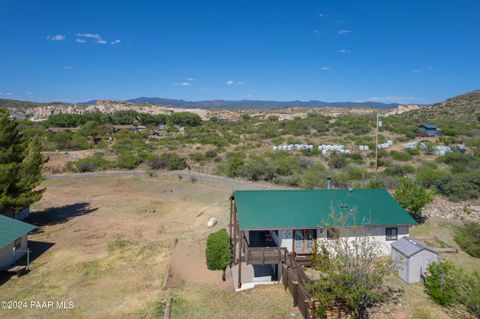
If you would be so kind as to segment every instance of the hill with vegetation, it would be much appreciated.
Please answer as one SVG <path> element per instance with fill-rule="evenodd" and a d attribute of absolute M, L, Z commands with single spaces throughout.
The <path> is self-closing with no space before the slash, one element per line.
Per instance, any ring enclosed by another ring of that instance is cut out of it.
<path fill-rule="evenodd" d="M 472 92 L 464 94 L 451 98 L 439 103 L 403 114 L 404 117 L 411 118 L 416 118 L 425 121 L 446 120 L 446 119 L 466 122 L 471 123 L 478 122 L 480 118 L 480 89 Z"/>

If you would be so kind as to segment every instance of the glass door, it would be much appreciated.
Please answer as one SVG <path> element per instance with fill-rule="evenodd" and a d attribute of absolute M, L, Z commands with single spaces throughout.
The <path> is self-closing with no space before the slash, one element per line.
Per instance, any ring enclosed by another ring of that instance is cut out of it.
<path fill-rule="evenodd" d="M 314 229 L 304 229 L 300 230 L 295 230 L 294 233 L 294 251 L 298 253 L 311 253 L 311 251 L 314 245 L 314 241 L 316 240 L 316 230 Z"/>

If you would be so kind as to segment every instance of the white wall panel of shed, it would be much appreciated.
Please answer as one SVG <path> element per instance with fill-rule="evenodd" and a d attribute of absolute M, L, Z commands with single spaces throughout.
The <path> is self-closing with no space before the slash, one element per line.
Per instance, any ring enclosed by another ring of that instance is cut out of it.
<path fill-rule="evenodd" d="M 434 261 L 438 261 L 438 255 L 432 252 L 427 250 L 423 250 L 414 255 L 410 257 L 408 263 L 409 263 L 408 268 L 408 278 L 407 283 L 421 282 L 421 274 L 426 271 L 429 264 Z"/>
<path fill-rule="evenodd" d="M 13 242 L 8 245 L 0 249 L 0 270 L 5 270 L 9 268 L 9 267 L 13 262 L 13 250 L 14 244 Z M 19 249 L 20 250 L 26 250 L 27 248 L 27 235 L 26 235 L 21 238 L 21 245 Z M 16 252 L 15 255 L 15 260 L 17 260 L 24 256 L 26 254 L 23 252 Z"/>
<path fill-rule="evenodd" d="M 392 250 L 391 255 L 394 266 L 398 273 L 398 276 L 406 282 L 408 282 L 408 259 L 402 254 L 395 249 L 393 247 Z"/>

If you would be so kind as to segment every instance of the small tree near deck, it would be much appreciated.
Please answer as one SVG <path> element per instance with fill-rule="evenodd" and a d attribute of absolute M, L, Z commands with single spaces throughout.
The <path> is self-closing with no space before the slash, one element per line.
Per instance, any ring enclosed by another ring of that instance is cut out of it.
<path fill-rule="evenodd" d="M 230 265 L 232 256 L 232 251 L 229 236 L 225 228 L 218 231 L 209 235 L 207 241 L 206 254 L 206 258 L 207 266 L 209 270 L 223 270 L 222 278 L 225 282 L 225 272 L 226 268 Z"/>
<path fill-rule="evenodd" d="M 330 233 L 336 233 L 340 236 L 335 236 L 316 245 L 312 266 L 321 272 L 321 278 L 312 284 L 311 289 L 315 294 L 320 304 L 317 311 L 320 318 L 324 318 L 328 309 L 337 304 L 344 305 L 354 318 L 361 319 L 368 317 L 368 308 L 384 299 L 382 292 L 384 277 L 392 271 L 392 263 L 388 260 L 377 256 L 382 248 L 378 241 L 370 239 L 368 231 L 368 221 L 356 222 L 355 217 L 356 213 L 355 209 L 338 215 L 333 208 L 328 221 L 324 221 L 325 229 L 330 229 Z"/>
<path fill-rule="evenodd" d="M 422 211 L 426 204 L 432 201 L 433 197 L 432 194 L 421 185 L 413 180 L 407 178 L 403 178 L 400 182 L 394 194 L 394 198 L 400 203 L 400 205 L 408 211 L 417 222 L 422 221 Z"/>
<path fill-rule="evenodd" d="M 0 213 L 8 215 L 13 215 L 16 210 L 22 209 L 41 199 L 44 189 L 37 189 L 42 180 L 41 172 L 44 162 L 41 152 L 41 146 L 38 140 L 34 139 L 30 140 L 23 137 L 17 127 L 17 121 L 10 118 L 9 112 L 0 109 Z"/>

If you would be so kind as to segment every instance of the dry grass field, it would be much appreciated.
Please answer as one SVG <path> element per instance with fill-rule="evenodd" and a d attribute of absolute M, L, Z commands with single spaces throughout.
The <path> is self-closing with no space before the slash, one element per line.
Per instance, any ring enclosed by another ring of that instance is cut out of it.
<path fill-rule="evenodd" d="M 43 186 L 48 187 L 43 199 L 32 208 L 32 222 L 40 226 L 38 232 L 30 236 L 34 257 L 29 274 L 19 278 L 11 278 L 0 286 L 1 300 L 42 301 L 56 300 L 73 301 L 75 308 L 71 310 L 32 309 L 12 310 L 0 310 L 2 318 L 153 318 L 162 317 L 164 299 L 170 295 L 174 295 L 173 318 L 232 318 L 249 317 L 251 309 L 250 304 L 254 303 L 260 317 L 270 317 L 272 310 L 276 318 L 290 317 L 290 297 L 280 286 L 266 287 L 255 292 L 234 293 L 230 281 L 221 282 L 221 273 L 211 273 L 202 280 L 185 284 L 180 277 L 178 287 L 163 291 L 162 287 L 172 255 L 174 238 L 186 243 L 193 249 L 204 244 L 206 237 L 212 230 L 205 226 L 209 218 L 215 217 L 220 221 L 214 230 L 227 224 L 228 197 L 235 185 L 203 183 L 171 176 L 155 178 L 145 177 L 82 177 L 73 179 L 47 180 Z M 202 254 L 193 254 L 190 264 L 191 271 L 206 272 Z"/>
<path fill-rule="evenodd" d="M 233 292 L 231 280 L 222 283 L 221 274 L 208 271 L 204 262 L 203 251 L 206 238 L 211 231 L 227 226 L 228 198 L 234 188 L 257 188 L 271 187 L 265 184 L 255 184 L 215 177 L 193 179 L 172 175 L 159 177 L 133 176 L 79 176 L 46 180 L 43 185 L 47 190 L 43 199 L 32 207 L 31 222 L 40 226 L 37 232 L 30 236 L 30 246 L 34 250 L 31 271 L 23 277 L 0 281 L 1 300 L 36 301 L 72 301 L 75 307 L 69 310 L 38 309 L 0 310 L 0 318 L 162 318 L 164 301 L 173 295 L 172 318 L 292 318 L 291 298 L 281 285 L 266 286 L 239 293 Z M 406 291 L 402 298 L 406 312 L 413 318 L 449 318 L 449 314 L 428 300 L 421 285 L 406 286 L 393 276 L 391 282 Z M 451 244 L 451 227 L 444 223 L 433 221 L 414 229 L 416 235 L 435 235 Z M 480 267 L 479 261 L 461 253 L 446 257 L 452 259 L 461 258 L 463 264 L 471 269 Z M 162 290 L 170 263 L 172 273 L 167 290 Z M 216 217 L 219 222 L 212 230 L 205 225 L 211 217 Z M 425 311 L 433 316 L 423 316 Z M 174 251 L 175 238 L 178 242 Z"/>

